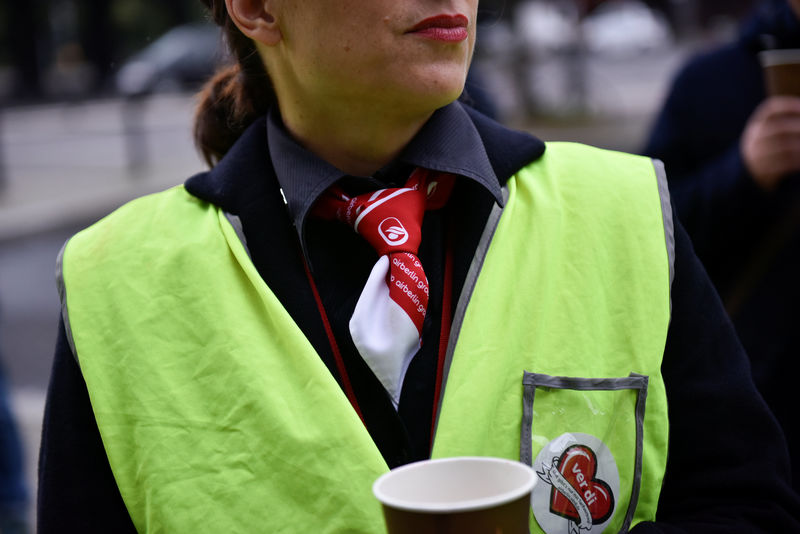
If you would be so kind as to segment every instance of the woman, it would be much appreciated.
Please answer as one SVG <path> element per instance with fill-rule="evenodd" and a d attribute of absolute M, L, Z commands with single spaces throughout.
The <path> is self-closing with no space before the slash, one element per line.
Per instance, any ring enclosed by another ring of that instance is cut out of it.
<path fill-rule="evenodd" d="M 786 452 L 778 428 L 750 383 L 740 347 L 681 229 L 673 226 L 662 173 L 647 159 L 571 145 L 545 144 L 529 135 L 507 130 L 457 102 L 472 55 L 477 0 L 367 0 L 228 0 L 207 2 L 238 58 L 238 66 L 217 76 L 204 94 L 197 120 L 197 139 L 213 168 L 176 188 L 133 202 L 69 241 L 61 256 L 62 325 L 45 418 L 41 459 L 39 529 L 48 531 L 382 531 L 380 508 L 369 492 L 372 481 L 389 468 L 431 456 L 488 455 L 518 459 L 532 465 L 542 478 L 533 497 L 533 531 L 692 531 L 792 531 L 797 503 L 784 478 Z M 548 484 L 557 469 L 577 491 L 563 493 Z M 592 461 L 576 464 L 576 451 Z"/>

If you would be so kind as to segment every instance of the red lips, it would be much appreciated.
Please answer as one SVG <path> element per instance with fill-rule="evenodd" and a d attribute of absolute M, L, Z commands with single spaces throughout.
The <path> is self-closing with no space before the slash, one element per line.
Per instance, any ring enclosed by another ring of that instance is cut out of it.
<path fill-rule="evenodd" d="M 468 31 L 467 29 L 469 22 L 467 17 L 463 15 L 444 15 L 444 14 L 427 18 L 421 21 L 411 28 L 407 33 L 411 33 L 417 35 L 435 40 L 450 42 L 456 42 L 465 40 L 468 36 Z"/>

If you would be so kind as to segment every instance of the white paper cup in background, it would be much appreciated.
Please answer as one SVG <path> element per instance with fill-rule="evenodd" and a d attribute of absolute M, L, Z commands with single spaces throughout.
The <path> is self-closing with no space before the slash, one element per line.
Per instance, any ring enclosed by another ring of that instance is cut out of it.
<path fill-rule="evenodd" d="M 772 96 L 779 95 L 796 96 L 800 97 L 800 49 L 775 49 L 773 50 L 766 50 L 759 53 L 759 60 L 764 71 L 767 93 Z"/>
<path fill-rule="evenodd" d="M 528 533 L 530 496 L 537 479 L 534 470 L 522 463 L 501 458 L 481 457 L 455 457 L 417 462 L 396 468 L 377 479 L 373 486 L 373 492 L 382 504 L 388 534 L 458 533 L 463 534 L 490 533 Z"/>

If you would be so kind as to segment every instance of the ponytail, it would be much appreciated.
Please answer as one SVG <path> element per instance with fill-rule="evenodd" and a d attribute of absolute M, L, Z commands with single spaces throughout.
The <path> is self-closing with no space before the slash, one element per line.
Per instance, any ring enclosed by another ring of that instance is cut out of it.
<path fill-rule="evenodd" d="M 225 35 L 227 43 L 236 61 L 232 64 L 222 67 L 205 85 L 199 94 L 194 123 L 194 135 L 195 143 L 209 167 L 213 167 L 227 152 L 250 124 L 256 119 L 266 113 L 275 100 L 271 83 L 254 43 L 238 29 L 229 17 L 223 0 L 202 0 L 211 13 L 215 22 L 220 25 Z"/>

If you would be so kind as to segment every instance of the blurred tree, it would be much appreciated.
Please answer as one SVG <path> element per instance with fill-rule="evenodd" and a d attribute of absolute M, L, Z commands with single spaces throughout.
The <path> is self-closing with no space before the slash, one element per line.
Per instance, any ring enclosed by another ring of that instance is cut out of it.
<path fill-rule="evenodd" d="M 199 0 L 173 0 L 166 2 L 155 0 L 112 0 L 111 5 L 111 23 L 118 33 L 119 37 L 118 50 L 118 59 L 123 59 L 129 56 L 173 27 L 184 23 L 203 20 L 205 16 L 204 10 Z"/>
<path fill-rule="evenodd" d="M 92 90 L 101 91 L 105 86 L 113 69 L 116 57 L 117 39 L 111 19 L 111 3 L 107 0 L 81 0 L 78 5 L 78 22 L 79 40 L 85 59 L 93 66 L 95 77 Z"/>
<path fill-rule="evenodd" d="M 173 0 L 169 2 L 133 0 L 77 0 L 79 41 L 85 58 L 92 66 L 96 77 L 93 89 L 100 90 L 106 87 L 111 75 L 120 61 L 172 27 L 200 19 L 203 15 L 200 2 L 193 0 Z"/>
<path fill-rule="evenodd" d="M 50 96 L 45 83 L 57 57 L 62 57 L 64 49 L 78 50 L 68 58 L 88 63 L 92 68 L 94 80 L 89 89 L 94 91 L 104 88 L 107 81 L 122 61 L 176 25 L 203 20 L 205 15 L 201 2 L 194 0 L 171 0 L 167 2 L 156 0 L 11 0 L 0 2 L 0 64 L 10 67 L 13 86 L 8 90 L 13 100 L 24 99 L 28 100 Z"/>
<path fill-rule="evenodd" d="M 47 41 L 47 25 L 42 21 L 46 21 L 46 3 L 35 0 L 13 1 L 4 3 L 2 17 L 9 51 L 7 61 L 11 64 L 12 78 L 11 99 L 32 99 L 40 97 L 42 93 L 43 44 Z"/>

